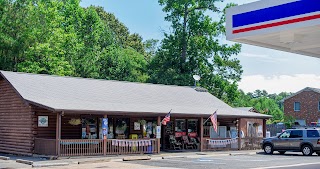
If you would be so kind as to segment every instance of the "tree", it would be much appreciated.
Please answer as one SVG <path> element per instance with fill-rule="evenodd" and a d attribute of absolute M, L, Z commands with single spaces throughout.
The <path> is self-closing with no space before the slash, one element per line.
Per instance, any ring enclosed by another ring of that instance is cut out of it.
<path fill-rule="evenodd" d="M 2 0 L 0 8 L 0 69 L 5 70 L 50 74 L 98 78 L 114 79 L 145 82 L 147 78 L 146 71 L 146 64 L 144 48 L 140 35 L 136 34 L 130 35 L 127 28 L 112 15 L 107 13 L 100 7 L 94 7 L 82 8 L 79 4 L 81 0 L 46 1 L 48 0 Z M 112 57 L 112 62 L 120 61 L 112 67 L 107 67 L 99 62 L 107 59 Z M 107 69 L 111 71 L 110 76 L 105 75 Z M 111 57 L 110 54 L 118 54 Z M 113 46 L 117 46 L 116 50 Z"/>
<path fill-rule="evenodd" d="M 131 48 L 128 48 L 124 49 L 114 46 L 110 46 L 102 52 L 102 56 L 98 62 L 100 63 L 100 68 L 101 78 L 105 79 L 109 79 L 125 81 L 129 81 L 144 82 L 146 81 L 148 77 L 146 67 L 147 63 L 143 55 Z"/>
<path fill-rule="evenodd" d="M 190 1 L 184 0 L 159 0 L 159 4 L 163 6 L 163 11 L 167 13 L 165 20 L 171 22 L 172 33 L 165 33 L 165 37 L 162 41 L 161 45 L 155 56 L 152 58 L 150 66 L 150 82 L 155 83 L 182 85 L 188 86 L 193 84 L 192 74 L 198 74 L 202 77 L 200 81 L 201 86 L 207 88 L 213 94 L 229 103 L 236 97 L 237 83 L 240 79 L 242 73 L 242 69 L 238 59 L 230 58 L 239 53 L 242 45 L 236 44 L 230 46 L 219 42 L 219 37 L 225 34 L 224 20 L 225 21 L 223 12 L 218 10 L 215 4 L 218 0 L 194 0 Z M 215 22 L 207 13 L 212 13 L 217 16 L 222 13 L 222 17 Z"/>

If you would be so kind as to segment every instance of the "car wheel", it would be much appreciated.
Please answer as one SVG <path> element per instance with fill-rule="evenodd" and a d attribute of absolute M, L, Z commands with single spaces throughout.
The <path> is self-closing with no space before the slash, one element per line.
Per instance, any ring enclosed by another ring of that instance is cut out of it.
<path fill-rule="evenodd" d="M 286 151 L 280 151 L 278 152 L 282 155 L 285 154 Z"/>
<path fill-rule="evenodd" d="M 313 150 L 311 146 L 309 145 L 305 145 L 302 147 L 302 151 L 303 155 L 307 156 L 311 156 L 313 154 Z"/>
<path fill-rule="evenodd" d="M 267 154 L 273 154 L 273 146 L 270 144 L 265 144 L 264 147 L 264 152 Z"/>

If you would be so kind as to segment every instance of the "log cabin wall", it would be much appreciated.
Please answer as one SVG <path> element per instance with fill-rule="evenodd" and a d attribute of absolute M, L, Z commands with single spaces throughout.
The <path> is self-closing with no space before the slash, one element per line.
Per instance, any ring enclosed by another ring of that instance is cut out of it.
<path fill-rule="evenodd" d="M 38 116 L 48 116 L 48 127 L 38 127 L 38 123 L 37 121 L 35 122 L 36 128 L 36 133 L 35 137 L 38 138 L 55 139 L 56 139 L 56 113 L 53 112 L 46 109 L 41 108 L 34 106 L 33 107 L 33 111 L 35 112 L 36 118 L 37 120 Z"/>
<path fill-rule="evenodd" d="M 61 123 L 61 139 L 81 139 L 81 123 L 79 124 L 71 124 L 69 123 L 73 123 L 69 121 L 72 120 L 79 119 L 81 121 L 80 115 L 72 115 L 70 114 L 62 116 Z"/>
<path fill-rule="evenodd" d="M 34 146 L 34 133 L 35 135 L 34 126 L 35 128 L 33 121 L 36 121 L 35 117 L 27 103 L 20 97 L 10 83 L 4 79 L 0 75 L 0 152 L 4 153 L 8 153 L 24 155 L 32 155 Z"/>

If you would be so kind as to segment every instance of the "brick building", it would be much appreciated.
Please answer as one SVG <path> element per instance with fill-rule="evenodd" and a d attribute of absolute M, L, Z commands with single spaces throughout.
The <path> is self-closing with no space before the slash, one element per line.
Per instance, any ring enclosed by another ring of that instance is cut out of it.
<path fill-rule="evenodd" d="M 313 122 L 320 122 L 320 89 L 307 87 L 299 91 L 284 99 L 284 113 L 287 117 L 289 115 L 293 116 L 300 125 L 310 125 L 312 121 Z"/>

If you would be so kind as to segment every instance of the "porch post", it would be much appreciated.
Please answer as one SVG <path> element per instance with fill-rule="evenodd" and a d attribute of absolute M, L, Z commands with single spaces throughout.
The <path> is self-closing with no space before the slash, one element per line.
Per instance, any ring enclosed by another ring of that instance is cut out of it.
<path fill-rule="evenodd" d="M 160 151 L 160 138 L 157 138 L 157 152 L 159 155 Z M 157 118 L 157 126 L 161 126 L 161 118 L 159 115 Z M 162 133 L 161 131 L 160 135 L 161 137 L 161 133 Z M 157 133 L 156 134 L 157 136 Z"/>
<path fill-rule="evenodd" d="M 59 112 L 57 112 L 56 127 L 56 150 L 57 156 L 60 156 L 60 148 L 61 132 L 61 113 Z"/>
<path fill-rule="evenodd" d="M 201 117 L 200 120 L 200 150 L 202 153 L 203 149 L 204 144 L 203 146 L 204 143 L 203 138 L 203 131 L 204 133 L 203 124 L 204 126 L 203 121 L 203 117 Z"/>
<path fill-rule="evenodd" d="M 241 150 L 241 124 L 242 126 L 241 122 L 241 118 L 239 118 L 238 121 L 238 150 Z"/>
<path fill-rule="evenodd" d="M 106 151 L 107 148 L 107 144 L 106 146 L 107 142 L 107 136 L 105 135 L 103 135 L 103 153 L 105 157 L 107 153 L 107 149 Z M 107 118 L 107 115 L 104 115 L 104 118 Z M 108 129 L 109 131 L 109 128 Z M 107 130 L 107 132 L 108 132 L 108 131 Z"/>
<path fill-rule="evenodd" d="M 263 138 L 266 138 L 266 119 L 263 119 Z"/>

